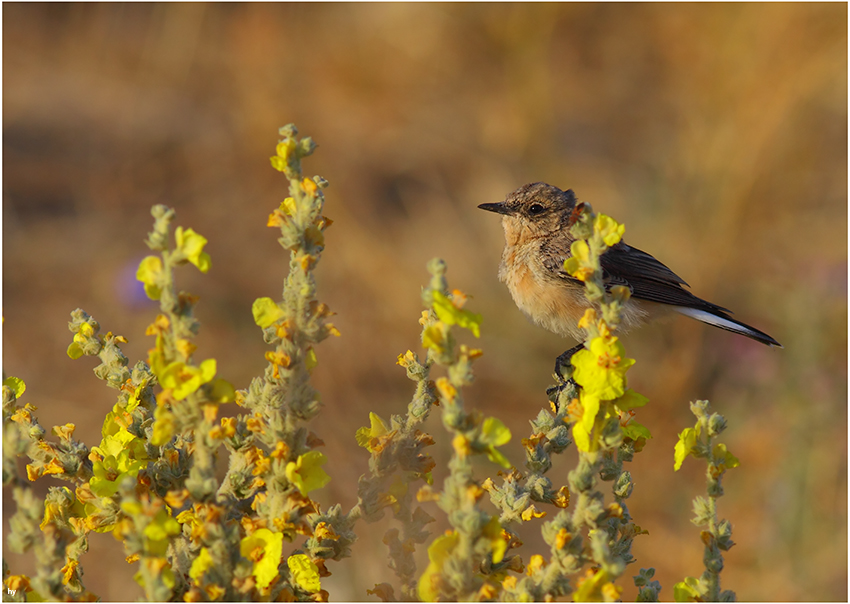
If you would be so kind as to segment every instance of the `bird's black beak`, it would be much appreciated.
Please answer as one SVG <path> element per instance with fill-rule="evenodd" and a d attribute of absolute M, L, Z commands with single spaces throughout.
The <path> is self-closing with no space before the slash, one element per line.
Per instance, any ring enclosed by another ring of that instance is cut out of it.
<path fill-rule="evenodd" d="M 478 208 L 489 211 L 501 214 L 507 215 L 511 213 L 507 206 L 503 201 L 499 203 L 488 203 L 480 204 Z"/>

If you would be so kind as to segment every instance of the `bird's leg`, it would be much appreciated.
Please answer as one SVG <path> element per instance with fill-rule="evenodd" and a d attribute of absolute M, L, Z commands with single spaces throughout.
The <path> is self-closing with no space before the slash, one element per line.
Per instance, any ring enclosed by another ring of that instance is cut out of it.
<path fill-rule="evenodd" d="M 557 357 L 555 364 L 554 374 L 558 384 L 547 389 L 547 393 L 549 400 L 558 406 L 562 393 L 568 394 L 567 400 L 572 399 L 577 393 L 579 387 L 572 378 L 572 367 L 570 362 L 573 355 L 584 347 L 583 342 L 566 351 Z M 569 369 L 569 377 L 565 377 L 562 371 L 562 367 Z"/>
<path fill-rule="evenodd" d="M 568 380 L 564 376 L 561 370 L 562 366 L 570 368 L 570 374 L 572 371 L 570 362 L 573 355 L 584 347 L 584 343 L 581 343 L 569 349 L 557 357 L 554 370 L 559 381 L 564 381 Z"/>

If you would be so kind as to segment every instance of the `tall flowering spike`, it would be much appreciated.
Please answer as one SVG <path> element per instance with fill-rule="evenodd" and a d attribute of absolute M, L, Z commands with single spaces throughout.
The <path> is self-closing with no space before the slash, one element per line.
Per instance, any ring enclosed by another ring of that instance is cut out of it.
<path fill-rule="evenodd" d="M 698 496 L 693 500 L 694 523 L 705 528 L 700 535 L 705 547 L 703 559 L 705 570 L 699 579 L 689 577 L 674 586 L 674 596 L 677 601 L 735 601 L 735 594 L 731 590 L 721 591 L 720 573 L 724 567 L 722 552 L 730 549 L 734 544 L 731 538 L 732 526 L 729 521 L 717 519 L 717 499 L 723 495 L 722 478 L 726 471 L 739 466 L 740 462 L 727 448 L 725 444 L 713 440 L 726 428 L 726 419 L 716 413 L 710 413 L 708 401 L 691 402 L 691 410 L 697 418 L 696 426 L 683 430 L 675 447 L 675 470 L 679 469 L 687 456 L 706 459 L 709 467 L 706 476 L 708 498 Z"/>
<path fill-rule="evenodd" d="M 646 428 L 632 421 L 636 409 L 646 404 L 646 398 L 628 389 L 626 372 L 636 361 L 627 357 L 621 342 L 615 335 L 623 306 L 629 299 L 629 290 L 621 287 L 611 287 L 605 282 L 600 260 L 609 248 L 620 243 L 626 228 L 608 216 L 595 213 L 587 203 L 577 205 L 571 217 L 572 252 L 564 264 L 565 271 L 585 284 L 585 295 L 590 307 L 577 324 L 587 334 L 583 348 L 571 355 L 571 382 L 560 377 L 558 385 L 549 391 L 564 421 L 572 422 L 571 438 L 579 451 L 579 465 L 570 475 L 570 491 L 574 511 L 552 521 L 553 557 L 546 574 L 548 583 L 557 571 L 561 548 L 577 542 L 571 536 L 586 528 L 590 539 L 572 554 L 594 567 L 571 589 L 575 601 L 616 601 L 622 589 L 614 583 L 631 560 L 630 550 L 632 538 L 643 532 L 631 521 L 625 501 L 631 494 L 633 485 L 629 472 L 623 471 L 623 464 L 642 448 L 650 434 Z M 600 505 L 604 497 L 595 486 L 600 478 L 613 481 L 614 503 L 598 511 L 616 519 L 624 526 L 617 535 L 597 530 L 598 519 L 590 520 L 587 511 Z M 532 578 L 542 577 L 542 573 L 532 572 Z"/>

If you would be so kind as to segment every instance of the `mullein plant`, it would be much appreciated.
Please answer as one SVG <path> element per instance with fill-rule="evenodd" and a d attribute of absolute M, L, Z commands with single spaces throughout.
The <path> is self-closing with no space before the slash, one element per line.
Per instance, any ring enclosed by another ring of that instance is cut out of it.
<path fill-rule="evenodd" d="M 432 278 L 422 292 L 422 354 L 407 350 L 397 361 L 416 386 L 405 413 L 383 418 L 374 413 L 354 437 L 370 455 L 368 472 L 359 478 L 356 505 L 345 513 L 338 504 L 324 511 L 310 496 L 329 482 L 321 438 L 308 427 L 321 411 L 320 395 L 310 383 L 320 341 L 339 332 L 329 320 L 333 313 L 317 297 L 314 270 L 325 247 L 324 178 L 304 178 L 301 163 L 316 147 L 291 125 L 284 127 L 271 163 L 289 182 L 289 194 L 271 214 L 267 225 L 280 230 L 279 243 L 289 254 L 289 270 L 280 299 L 260 298 L 253 303 L 252 314 L 268 345 L 266 370 L 241 391 L 220 376 L 215 359 L 198 360 L 193 340 L 200 326 L 192 311 L 199 299 L 176 288 L 175 269 L 190 264 L 205 274 L 211 267 L 205 238 L 192 229 L 172 228 L 175 212 L 164 206 L 153 207 L 154 226 L 145 243 L 155 252 L 141 262 L 137 275 L 150 299 L 159 301 L 160 311 L 146 331 L 154 340 L 147 359 L 132 366 L 120 347 L 127 339 L 101 330 L 97 321 L 80 309 L 71 312 L 69 358 L 96 357 L 95 375 L 119 394 L 103 423 L 101 443 L 90 448 L 73 438 L 74 424 L 54 427 L 55 441 L 46 439 L 30 404 L 19 405 L 27 386 L 14 376 L 3 380 L 3 478 L 17 505 L 7 540 L 12 551 L 35 553 L 36 571 L 32 577 L 11 574 L 4 561 L 5 600 L 95 600 L 84 586 L 81 559 L 90 532 L 110 532 L 122 543 L 147 601 L 327 601 L 322 579 L 330 574 L 327 564 L 350 556 L 356 521 L 377 522 L 390 510 L 397 524 L 383 534 L 399 590 L 384 582 L 367 591 L 382 600 L 549 600 L 570 595 L 576 601 L 617 601 L 622 591 L 616 583 L 632 561 L 632 539 L 645 532 L 633 522 L 626 503 L 634 486 L 625 466 L 651 435 L 632 418 L 648 400 L 627 387 L 626 372 L 633 365 L 615 334 L 627 288 L 605 288 L 598 258 L 621 238 L 625 227 L 581 204 L 572 216 L 575 241 L 565 269 L 584 282 L 591 306 L 579 324 L 587 334 L 585 345 L 560 367 L 559 383 L 548 391 L 552 408 L 539 411 L 523 444 L 526 462 L 519 470 L 500 449 L 512 436 L 500 420 L 466 407 L 462 391 L 473 382 L 473 364 L 483 351 L 461 342 L 464 330 L 478 338 L 482 317 L 468 309 L 468 296 L 448 286 L 445 262 L 435 258 L 427 265 Z M 706 547 L 706 573 L 675 586 L 676 599 L 730 599 L 735 595 L 719 589 L 720 551 L 731 546 L 729 522 L 716 520 L 721 474 L 738 461 L 713 439 L 726 425 L 717 414 L 708 415 L 707 403 L 696 403 L 697 427 L 683 431 L 676 449 L 677 470 L 686 455 L 709 458 L 709 499 L 694 503 Z M 435 441 L 423 424 L 436 406 L 452 443 L 449 473 L 439 490 L 433 484 L 434 460 L 426 451 Z M 528 524 L 553 513 L 540 529 L 550 551 L 523 559 L 515 553 Z M 577 447 L 580 459 L 565 485 L 554 486 L 546 474 L 570 443 Z M 640 601 L 655 601 L 661 588 L 650 567 L 634 577 Z M 427 530 L 434 504 L 446 515 L 450 530 L 433 538 Z M 34 495 L 30 482 L 50 475 L 71 485 L 50 487 L 43 502 Z M 474 457 L 486 458 L 500 470 L 498 479 L 474 477 Z M 417 570 L 414 553 L 427 544 L 427 567 Z M 220 417 L 220 407 L 236 403 L 237 415 Z M 214 470 L 223 451 L 228 457 L 223 477 Z M 599 480 L 611 483 L 610 501 L 598 488 Z M 25 478 L 18 471 L 18 457 L 28 458 Z"/>
<path fill-rule="evenodd" d="M 264 297 L 253 304 L 253 315 L 270 347 L 266 372 L 242 392 L 220 377 L 215 359 L 196 360 L 193 339 L 200 327 L 192 312 L 198 299 L 175 288 L 175 268 L 189 263 L 205 274 L 212 263 L 204 249 L 207 240 L 193 230 L 178 227 L 170 234 L 175 211 L 160 205 L 153 208 L 154 226 L 145 243 L 156 253 L 143 259 L 136 274 L 149 297 L 160 302 L 160 313 L 146 330 L 155 339 L 147 360 L 132 367 L 118 346 L 127 340 L 111 333 L 101 334 L 99 323 L 79 308 L 72 313 L 69 357 L 95 356 L 101 361 L 93 372 L 118 392 L 118 400 L 104 420 L 101 444 L 90 449 L 73 438 L 74 424 L 53 428 L 59 443 L 47 441 L 30 405 L 17 404 L 26 384 L 14 377 L 3 383 L 4 453 L 4 484 L 11 485 L 18 508 L 10 523 L 9 545 L 15 551 L 35 550 L 38 574 L 31 578 L 3 571 L 9 598 L 96 599 L 82 586 L 79 558 L 86 551 L 88 532 L 110 532 L 124 544 L 128 562 L 140 564 L 135 577 L 148 600 L 224 600 L 291 599 L 324 601 L 328 594 L 320 588 L 326 560 L 345 557 L 354 538 L 349 519 L 337 506 L 323 513 L 309 494 L 327 483 L 320 438 L 305 426 L 319 412 L 319 394 L 310 386 L 309 377 L 317 362 L 314 346 L 337 330 L 327 319 L 333 313 L 317 299 L 313 271 L 324 247 L 323 232 L 332 222 L 322 215 L 324 179 L 302 177 L 301 160 L 312 153 L 316 145 L 290 125 L 281 129 L 282 138 L 270 163 L 289 180 L 289 195 L 269 217 L 269 226 L 281 228 L 280 244 L 290 252 L 289 272 L 280 302 Z M 48 474 L 71 483 L 73 488 L 51 487 L 42 506 L 17 472 L 16 457 L 29 456 L 26 472 L 30 482 Z M 228 470 L 220 482 L 214 466 L 222 445 L 229 454 Z M 247 412 L 219 419 L 219 406 L 234 402 Z M 302 547 L 284 553 L 284 546 L 302 535 L 308 536 Z"/>
<path fill-rule="evenodd" d="M 624 467 L 651 437 L 648 429 L 633 420 L 637 410 L 648 402 L 646 398 L 628 387 L 626 373 L 636 361 L 626 357 L 623 345 L 615 334 L 620 321 L 620 312 L 631 291 L 623 286 L 605 287 L 599 257 L 621 240 L 625 227 L 604 214 L 595 214 L 589 204 L 582 203 L 573 211 L 571 232 L 577 240 L 571 245 L 571 257 L 564 262 L 565 270 L 585 284 L 585 295 L 592 304 L 578 324 L 587 334 L 584 347 L 571 356 L 571 378 L 578 389 L 560 388 L 557 401 L 559 407 L 566 405 L 572 436 L 579 454 L 578 466 L 569 473 L 569 484 L 574 503 L 571 514 L 564 513 L 553 522 L 566 545 L 552 558 L 572 572 L 586 563 L 590 566 L 577 581 L 573 597 L 577 601 L 600 600 L 611 601 L 619 599 L 621 590 L 614 582 L 634 560 L 630 548 L 635 537 L 647 533 L 632 521 L 626 502 L 633 490 L 631 475 Z M 606 505 L 604 496 L 597 488 L 597 477 L 612 484 L 613 502 Z M 654 599 L 661 587 L 655 581 L 645 588 L 644 598 Z M 637 579 L 655 571 L 642 569 Z"/>
<path fill-rule="evenodd" d="M 698 420 L 694 427 L 683 430 L 675 447 L 674 469 L 678 472 L 686 457 L 702 458 L 707 460 L 707 499 L 697 495 L 693 502 L 694 524 L 706 527 L 699 535 L 704 544 L 704 571 L 700 578 L 689 577 L 674 586 L 674 597 L 677 602 L 710 601 L 732 602 L 736 600 L 736 594 L 730 590 L 721 590 L 720 577 L 724 564 L 721 552 L 729 550 L 735 543 L 731 540 L 731 522 L 717 519 L 717 499 L 723 495 L 722 478 L 727 470 L 740 466 L 739 461 L 727 448 L 725 444 L 716 442 L 716 438 L 727 428 L 726 419 L 717 413 L 711 413 L 709 401 L 700 400 L 692 403 L 689 407 Z"/>
<path fill-rule="evenodd" d="M 393 415 L 388 422 L 373 412 L 369 414 L 370 425 L 357 430 L 356 437 L 358 444 L 370 451 L 369 474 L 361 476 L 358 483 L 358 502 L 351 513 L 371 523 L 381 519 L 386 509 L 390 509 L 402 528 L 391 528 L 385 533 L 383 541 L 388 547 L 390 565 L 400 582 L 400 598 L 405 601 L 417 600 L 417 575 L 414 554 L 417 545 L 425 543 L 430 535 L 425 526 L 435 520 L 420 506 L 414 507 L 414 497 L 409 485 L 420 482 L 424 485 L 432 483 L 431 471 L 436 463 L 424 450 L 436 441 L 421 429 L 434 405 L 438 404 L 438 392 L 430 376 L 433 364 L 445 364 L 445 352 L 435 345 L 428 346 L 424 360 L 410 350 L 398 356 L 397 364 L 405 368 L 407 377 L 416 383 L 414 394 L 404 415 Z M 434 298 L 435 291 L 446 301 L 445 264 L 434 259 L 429 265 L 432 275 L 431 281 L 422 294 L 427 307 Z M 420 318 L 423 342 L 449 342 L 439 334 L 447 327 L 439 321 L 434 310 L 425 310 Z M 395 601 L 398 597 L 390 583 L 382 583 L 367 592 L 385 601 Z M 476 330 L 481 318 L 466 314 L 474 320 Z"/>
<path fill-rule="evenodd" d="M 417 595 L 423 600 L 543 600 L 571 594 L 575 600 L 618 600 L 622 590 L 614 583 L 633 559 L 630 552 L 634 537 L 645 532 L 631 520 L 626 503 L 633 487 L 630 474 L 622 468 L 650 437 L 648 430 L 632 420 L 635 410 L 648 400 L 626 387 L 625 371 L 632 365 L 614 333 L 619 321 L 619 310 L 630 294 L 626 288 L 604 289 L 599 261 L 600 254 L 619 241 L 625 228 L 604 215 L 596 216 L 586 203 L 574 213 L 573 233 L 578 239 L 565 269 L 586 283 L 587 296 L 599 311 L 589 310 L 580 324 L 588 334 L 586 347 L 572 356 L 572 381 L 564 380 L 553 390 L 552 412 L 543 409 L 532 422 L 532 435 L 523 441 L 526 457 L 524 473 L 514 468 L 497 447 L 509 441 L 511 432 L 498 420 L 464 408 L 461 388 L 472 382 L 471 362 L 482 352 L 456 343 L 451 326 L 466 327 L 478 337 L 480 317 L 464 309 L 466 296 L 456 290 L 447 296 L 443 263 L 433 260 L 430 269 L 434 278 L 422 296 L 428 310 L 423 313 L 423 344 L 428 350 L 427 370 L 434 363 L 445 366 L 448 375 L 434 382 L 445 426 L 453 436 L 454 452 L 442 492 L 435 493 L 427 487 L 420 490 L 419 499 L 434 499 L 449 518 L 452 529 L 434 540 L 428 548 L 429 565 L 419 579 Z M 533 554 L 525 564 L 519 556 L 505 554 L 522 543 L 513 527 L 546 515 L 547 504 L 560 510 L 551 521 L 542 524 L 542 534 L 551 551 L 548 559 Z M 555 488 L 545 474 L 552 466 L 552 455 L 561 452 L 574 441 L 579 449 L 579 465 L 569 476 L 570 485 Z M 470 458 L 480 453 L 509 471 L 498 486 L 490 477 L 481 483 L 473 478 Z M 655 599 L 660 588 L 657 582 L 650 580 L 654 571 L 642 569 L 637 578 L 643 599 Z M 612 483 L 613 502 L 605 506 L 603 494 L 596 489 L 597 476 Z M 480 503 L 486 492 L 499 514 L 491 516 Z M 392 596 L 389 586 L 381 585 L 372 592 L 387 599 Z M 415 359 L 408 351 L 404 365 Z M 572 585 L 572 578 L 589 567 Z"/>
<path fill-rule="evenodd" d="M 532 506 L 521 509 L 530 500 L 563 508 L 542 526 L 542 536 L 550 549 L 548 560 L 540 554 L 530 556 L 523 578 L 508 576 L 502 583 L 504 599 L 524 601 L 550 599 L 571 594 L 575 601 L 618 601 L 622 589 L 614 583 L 625 571 L 626 565 L 632 562 L 631 545 L 634 537 L 645 532 L 633 522 L 625 502 L 634 488 L 630 473 L 622 468 L 651 436 L 646 428 L 633 421 L 636 409 L 646 404 L 647 399 L 627 387 L 626 372 L 632 365 L 616 335 L 620 310 L 630 290 L 618 286 L 606 291 L 598 258 L 621 239 L 624 227 L 605 215 L 596 215 L 588 204 L 579 204 L 572 217 L 572 257 L 565 262 L 565 270 L 585 283 L 586 296 L 593 306 L 578 323 L 588 335 L 583 347 L 571 356 L 566 379 L 559 377 L 558 387 L 549 389 L 553 412 L 543 409 L 532 423 L 533 436 L 523 441 L 526 451 L 525 475 L 515 470 L 505 478 L 503 487 L 490 487 L 492 501 L 503 510 L 502 519 L 521 523 L 546 514 Z M 544 474 L 552 465 L 551 454 L 563 451 L 572 441 L 580 453 L 577 467 L 569 473 L 569 485 L 555 491 Z M 606 504 L 604 495 L 597 487 L 597 477 L 612 483 L 613 502 Z M 645 589 L 647 597 L 661 589 L 655 581 Z M 641 575 L 655 571 L 641 569 Z"/>

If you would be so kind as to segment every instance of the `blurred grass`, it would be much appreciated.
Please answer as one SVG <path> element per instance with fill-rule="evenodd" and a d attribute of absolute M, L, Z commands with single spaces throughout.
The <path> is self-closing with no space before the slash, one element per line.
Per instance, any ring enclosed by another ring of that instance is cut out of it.
<path fill-rule="evenodd" d="M 68 312 L 79 306 L 131 342 L 124 348 L 132 361 L 145 357 L 150 342 L 142 335 L 156 308 L 140 299 L 133 277 L 154 202 L 177 207 L 178 221 L 208 237 L 214 267 L 208 276 L 178 274 L 182 288 L 201 296 L 199 348 L 240 388 L 263 369 L 265 347 L 249 313 L 254 298 L 279 293 L 286 261 L 265 218 L 284 195 L 283 181 L 267 164 L 278 127 L 292 120 L 321 145 L 306 171 L 330 179 L 326 212 L 335 221 L 319 271 L 321 298 L 335 310 L 342 337 L 322 344 L 315 378 L 327 409 L 314 428 L 326 442 L 332 476 L 325 502 L 355 503 L 355 478 L 368 467 L 352 436 L 371 410 L 386 416 L 408 402 L 410 386 L 394 357 L 418 342 L 419 288 L 426 280 L 425 261 L 438 254 L 449 262 L 451 284 L 474 296 L 469 306 L 485 315 L 478 383 L 467 394 L 469 402 L 504 420 L 514 433 L 513 461 L 522 460 L 518 443 L 544 400 L 554 357 L 571 344 L 526 323 L 495 276 L 503 240 L 497 220 L 474 207 L 537 179 L 567 188 L 627 225 L 626 241 L 651 252 L 688 280 L 696 294 L 733 310 L 786 345 L 779 351 L 682 319 L 656 325 L 624 338 L 637 363 L 631 384 L 652 400 L 640 419 L 656 435 L 631 469 L 637 485 L 630 503 L 634 517 L 651 535 L 636 541 L 637 567 L 656 566 L 668 600 L 675 580 L 700 573 L 702 545 L 689 517 L 690 499 L 704 488 L 699 463 L 672 474 L 672 449 L 678 431 L 692 423 L 687 401 L 705 397 L 731 421 L 725 440 L 743 465 L 728 476 L 720 513 L 733 522 L 736 545 L 728 554 L 723 583 L 743 600 L 847 600 L 847 6 L 842 4 L 236 4 L 3 4 L 3 314 L 4 371 L 24 379 L 43 426 L 75 421 L 78 435 L 92 446 L 114 398 L 91 374 L 87 363 L 66 358 Z M 331 566 L 326 584 L 333 599 L 372 599 L 364 590 L 387 578 L 381 526 L 366 529 L 352 559 Z M 130 568 L 112 537 L 93 535 L 86 585 L 105 600 L 127 599 Z M 33 568 L 4 549 L 15 573 Z M 553 479 L 565 481 L 568 467 L 555 467 Z M 14 508 L 4 492 L 4 515 Z"/>

